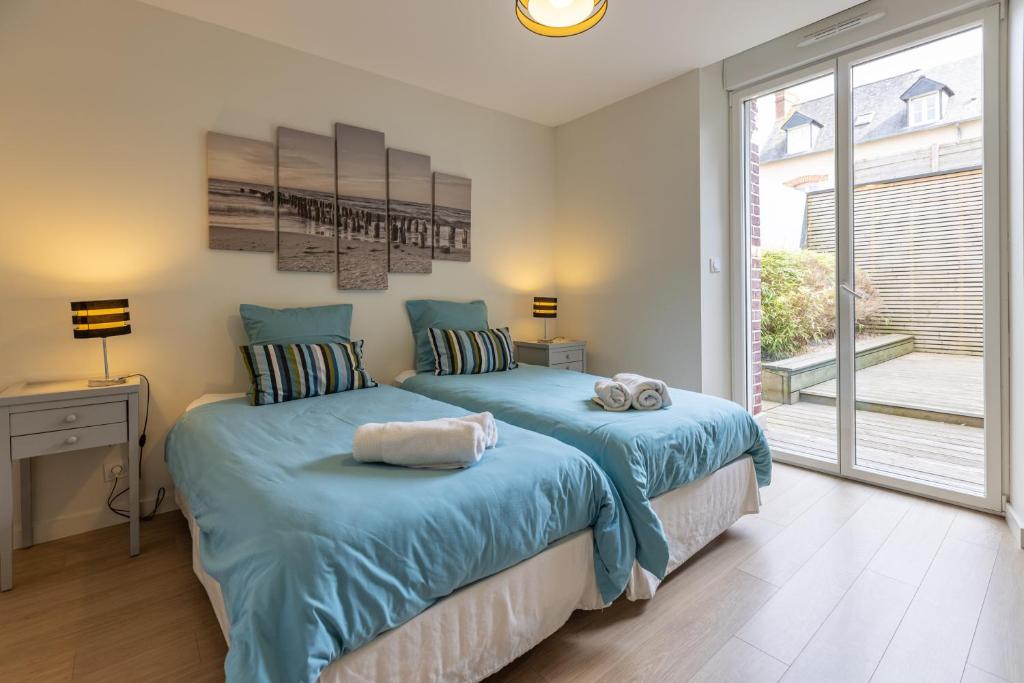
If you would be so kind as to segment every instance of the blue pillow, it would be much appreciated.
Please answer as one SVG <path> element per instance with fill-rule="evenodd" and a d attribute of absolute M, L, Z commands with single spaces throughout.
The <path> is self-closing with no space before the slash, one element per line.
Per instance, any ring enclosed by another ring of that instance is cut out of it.
<path fill-rule="evenodd" d="M 239 310 L 250 344 L 292 344 L 345 343 L 351 340 L 350 333 L 352 314 L 352 304 L 343 304 L 313 307 L 276 309 L 248 304 L 240 304 Z"/>
<path fill-rule="evenodd" d="M 433 372 L 435 368 L 435 361 L 431 344 L 428 337 L 428 328 L 434 328 L 456 330 L 488 330 L 486 302 L 480 300 L 464 303 L 433 300 L 415 300 L 405 302 L 412 330 L 415 349 L 415 368 L 417 372 Z"/>

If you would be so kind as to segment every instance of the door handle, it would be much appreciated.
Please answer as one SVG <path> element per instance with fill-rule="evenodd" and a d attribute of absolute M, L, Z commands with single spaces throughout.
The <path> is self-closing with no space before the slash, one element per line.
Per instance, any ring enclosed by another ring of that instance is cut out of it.
<path fill-rule="evenodd" d="M 840 287 L 842 290 L 860 300 L 865 300 L 869 297 L 864 293 L 856 290 L 840 282 Z"/>

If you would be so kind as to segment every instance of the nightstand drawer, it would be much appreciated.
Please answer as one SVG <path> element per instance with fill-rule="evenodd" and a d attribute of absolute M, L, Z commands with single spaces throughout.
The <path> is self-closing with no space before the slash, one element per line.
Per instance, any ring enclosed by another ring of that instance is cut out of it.
<path fill-rule="evenodd" d="M 16 436 L 94 426 L 122 422 L 127 419 L 126 404 L 123 400 L 114 402 L 83 405 L 64 408 L 15 413 L 10 416 L 11 435 Z"/>
<path fill-rule="evenodd" d="M 15 460 L 49 454 L 123 443 L 127 441 L 127 422 L 55 431 L 45 433 L 11 437 L 11 458 Z"/>
<path fill-rule="evenodd" d="M 582 362 L 584 352 L 582 348 L 574 348 L 570 349 L 549 350 L 549 363 L 553 365 L 558 364 L 577 362 Z"/>
<path fill-rule="evenodd" d="M 583 372 L 583 364 L 582 360 L 568 363 L 554 363 L 549 367 L 579 372 Z"/>

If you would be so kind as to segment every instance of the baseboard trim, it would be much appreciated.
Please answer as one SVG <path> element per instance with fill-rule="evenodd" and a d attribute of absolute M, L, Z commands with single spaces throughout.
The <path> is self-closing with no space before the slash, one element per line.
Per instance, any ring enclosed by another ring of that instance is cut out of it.
<path fill-rule="evenodd" d="M 1024 517 L 1019 510 L 1015 509 L 1009 501 L 1006 505 L 1006 519 L 1013 535 L 1018 541 L 1021 548 L 1024 549 Z"/>
<path fill-rule="evenodd" d="M 34 520 L 33 527 L 34 543 L 38 544 L 119 524 L 127 524 L 128 520 L 110 512 L 105 506 L 48 520 Z M 160 507 L 160 512 L 172 511 L 178 508 L 172 491 L 163 500 Z M 24 548 L 20 524 L 14 528 L 14 543 L 16 548 Z M 152 510 L 155 497 L 140 500 L 140 507 L 144 514 Z"/>

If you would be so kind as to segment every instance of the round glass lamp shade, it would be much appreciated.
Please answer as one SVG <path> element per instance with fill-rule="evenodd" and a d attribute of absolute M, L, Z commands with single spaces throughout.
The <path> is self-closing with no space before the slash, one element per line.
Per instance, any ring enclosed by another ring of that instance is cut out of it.
<path fill-rule="evenodd" d="M 516 14 L 523 26 L 537 34 L 550 37 L 564 37 L 576 35 L 592 28 L 603 18 L 607 10 L 608 0 L 516 0 Z"/>

